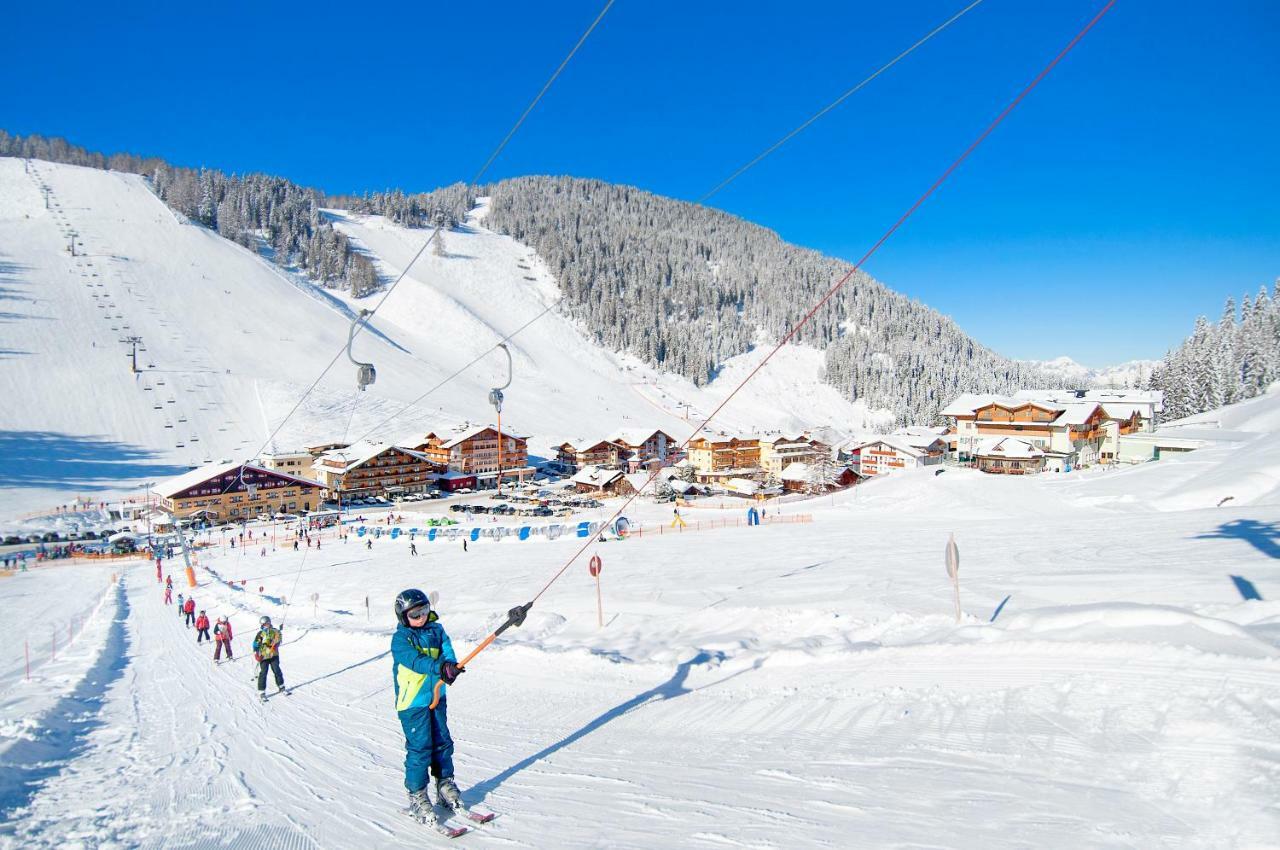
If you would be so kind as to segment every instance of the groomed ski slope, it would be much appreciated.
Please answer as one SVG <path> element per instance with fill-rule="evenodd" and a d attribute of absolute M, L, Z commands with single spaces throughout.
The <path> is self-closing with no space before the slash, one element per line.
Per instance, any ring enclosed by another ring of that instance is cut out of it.
<path fill-rule="evenodd" d="M 356 391 L 355 368 L 342 352 L 353 316 L 378 304 L 383 293 L 360 299 L 321 289 L 168 210 L 139 176 L 0 156 L 0 442 L 0 528 L 14 517 L 88 496 L 96 500 L 142 495 L 141 487 L 210 461 L 247 459 L 263 445 L 331 361 L 339 361 L 280 431 L 273 447 L 289 451 L 314 442 L 367 437 L 388 441 L 436 428 L 494 420 L 487 392 L 506 381 L 506 360 L 492 346 L 527 324 L 511 342 L 515 376 L 505 395 L 504 424 L 529 438 L 532 453 L 544 457 L 564 439 L 601 438 L 621 428 L 660 428 L 682 440 L 692 431 L 688 420 L 709 413 L 763 356 L 763 348 L 732 360 L 714 384 L 703 389 L 600 347 L 555 307 L 559 287 L 531 248 L 483 228 L 484 206 L 474 211 L 466 226 L 445 234 L 446 256 L 427 250 L 353 346 L 356 358 L 376 364 L 378 380 L 365 392 Z M 716 425 L 725 428 L 863 427 L 868 412 L 820 382 L 821 353 L 790 346 L 723 412 Z M 430 232 L 396 227 L 382 218 L 326 213 L 374 257 L 387 283 L 398 277 Z M 131 373 L 129 335 L 141 337 L 140 376 Z M 406 412 L 407 406 L 460 370 L 458 376 Z M 78 240 L 76 256 L 69 252 L 72 231 Z"/>
<path fill-rule="evenodd" d="M 1246 461 L 1259 446 L 1245 441 L 1187 475 L 1196 455 L 1129 471 L 1006 480 L 963 470 L 911 473 L 839 495 L 771 508 L 770 514 L 814 521 L 652 535 L 671 515 L 666 505 L 630 510 L 645 536 L 601 545 L 605 626 L 597 630 L 595 585 L 579 563 L 534 606 L 527 623 L 480 656 L 448 695 L 459 782 L 468 801 L 503 813 L 496 823 L 457 842 L 484 847 L 1267 848 L 1280 842 L 1280 602 L 1280 501 L 1274 493 L 1249 505 L 1174 511 L 1146 504 L 1172 480 L 1187 488 Z M 354 537 L 316 550 L 205 549 L 196 598 L 210 614 L 230 613 L 242 655 L 261 612 L 286 621 L 282 664 L 295 695 L 257 704 L 246 660 L 218 667 L 161 599 L 152 567 L 130 569 L 111 608 L 121 635 L 100 640 L 108 675 L 80 747 L 46 769 L 38 788 L 6 799 L 4 847 L 422 847 L 441 840 L 400 815 L 402 739 L 390 699 L 391 597 L 407 585 L 439 592 L 442 621 L 463 653 L 493 629 L 506 609 L 531 597 L 578 545 L 575 541 L 446 543 L 380 539 L 370 548 Z M 960 545 L 964 623 L 955 625 L 942 551 L 951 531 Z M 1259 428 L 1280 408 L 1280 396 L 1268 396 L 1238 428 Z M 1091 487 L 1109 497 L 1122 480 L 1142 480 L 1129 501 L 1091 500 Z M 687 508 L 689 522 L 742 516 L 739 508 Z M 3 750 L 5 768 L 25 769 Z M 0 621 L 20 618 L 9 605 Z"/>

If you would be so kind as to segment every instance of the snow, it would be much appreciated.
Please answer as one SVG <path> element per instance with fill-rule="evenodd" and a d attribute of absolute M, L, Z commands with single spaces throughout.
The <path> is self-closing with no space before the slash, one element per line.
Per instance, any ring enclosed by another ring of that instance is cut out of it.
<path fill-rule="evenodd" d="M 904 471 L 831 495 L 765 501 L 765 524 L 748 527 L 746 499 L 694 499 L 673 529 L 671 505 L 637 501 L 626 509 L 631 535 L 585 548 L 604 562 L 598 586 L 580 559 L 546 586 L 586 541 L 575 536 L 458 540 L 396 537 L 336 539 L 294 552 L 284 525 L 253 524 L 254 543 L 230 549 L 219 531 L 200 539 L 195 591 L 185 588 L 179 563 L 165 567 L 208 614 L 230 616 L 238 660 L 217 665 L 163 599 L 148 562 L 53 562 L 0 580 L 0 848 L 419 847 L 438 840 L 401 814 L 403 737 L 392 706 L 388 651 L 394 594 L 413 585 L 439 594 L 438 611 L 459 652 L 470 651 L 543 586 L 524 626 L 506 631 L 450 690 L 448 707 L 463 798 L 503 816 L 460 841 L 483 847 L 798 847 L 1275 848 L 1280 830 L 1280 578 L 1279 393 L 1175 423 L 1175 430 L 1222 436 L 1202 450 L 1134 467 L 1018 478 L 944 467 Z M 139 294 L 129 309 L 169 378 L 179 382 L 186 408 L 213 404 L 212 453 L 259 443 L 346 335 L 345 320 L 253 257 L 167 215 L 136 178 L 38 163 L 98 262 Z M 49 316 L 6 324 L 21 355 L 0 363 L 6 430 L 27 432 L 6 462 L 5 504 L 18 507 L 85 488 L 166 477 L 155 468 L 182 464 L 127 372 L 82 344 L 108 342 L 78 274 L 19 162 L 0 159 L 0 245 L 19 270 L 17 314 Z M 362 335 L 356 352 L 378 361 L 379 380 L 359 401 L 348 373 L 326 382 L 279 447 L 328 436 L 350 417 L 353 439 L 477 355 L 554 296 L 545 280 L 504 283 L 503 270 L 530 253 L 476 222 L 445 239 L 449 257 L 425 257 L 374 324 L 400 347 Z M 506 394 L 512 417 L 535 436 L 656 427 L 683 438 L 681 401 L 707 414 L 721 389 L 697 390 L 594 349 L 569 322 L 550 312 L 512 344 L 518 380 Z M 798 430 L 804 403 L 774 405 L 785 381 L 813 372 L 812 356 L 788 348 L 726 412 L 726 427 Z M 384 439 L 451 420 L 487 421 L 486 391 L 505 380 L 505 361 L 491 356 L 424 405 L 423 422 L 391 421 Z M 295 695 L 257 703 L 245 653 L 260 614 L 284 624 L 283 669 Z M 353 217 L 342 224 L 393 270 L 421 235 Z M 74 650 L 34 664 L 30 683 L 19 651 L 71 626 Z M 500 526 L 429 501 L 404 508 L 403 531 L 445 514 L 481 530 Z M 943 550 L 951 533 L 960 547 L 961 622 L 956 624 Z M 623 503 L 614 499 L 578 519 L 605 520 Z M 438 334 L 428 316 L 447 316 L 459 331 Z M 822 388 L 798 393 L 822 412 Z M 294 316 L 286 330 L 267 317 Z"/>
<path fill-rule="evenodd" d="M 507 631 L 450 691 L 449 708 L 463 797 L 503 816 L 468 842 L 518 847 L 825 846 L 1270 847 L 1280 829 L 1273 788 L 1280 777 L 1280 606 L 1274 565 L 1280 554 L 1280 502 L 1173 510 L 1162 502 L 1186 480 L 1191 454 L 1118 473 L 1013 478 L 959 469 L 909 471 L 830 496 L 767 505 L 765 526 L 747 527 L 744 502 L 700 500 L 684 515 L 698 530 L 671 530 L 669 506 L 638 502 L 627 509 L 632 536 L 590 548 L 602 558 L 603 629 L 597 628 L 595 584 L 579 562 L 535 604 L 524 627 Z M 569 537 L 539 543 L 429 541 L 418 535 L 419 558 L 407 558 L 407 540 L 325 540 L 321 551 L 213 545 L 200 551 L 198 605 L 231 617 L 243 653 L 259 613 L 285 623 L 284 671 L 295 695 L 257 705 L 244 660 L 215 667 L 160 597 L 150 565 L 132 567 L 99 619 L 124 629 L 115 641 L 106 627 L 96 637 L 108 671 L 86 732 L 63 734 L 57 710 L 4 717 L 0 757 L 25 776 L 37 769 L 9 754 L 24 740 L 51 736 L 35 788 L 5 792 L 4 846 L 421 846 L 422 831 L 400 814 L 402 739 L 390 701 L 390 600 L 406 585 L 440 592 L 438 610 L 458 649 L 466 653 L 545 582 L 582 543 Z M 1266 443 L 1235 441 L 1207 450 L 1221 476 L 1244 470 Z M 960 547 L 963 623 L 955 624 L 942 552 L 952 531 Z M 1280 396 L 1267 396 L 1245 414 L 1221 412 L 1232 427 L 1256 427 L 1280 409 Z M 56 566 L 2 581 L 44 582 L 51 597 L 67 587 Z M 427 504 L 401 523 L 420 525 L 440 507 Z M 1105 500 L 1125 480 L 1130 502 Z M 68 679 L 44 684 L 52 693 L 80 686 Z"/>

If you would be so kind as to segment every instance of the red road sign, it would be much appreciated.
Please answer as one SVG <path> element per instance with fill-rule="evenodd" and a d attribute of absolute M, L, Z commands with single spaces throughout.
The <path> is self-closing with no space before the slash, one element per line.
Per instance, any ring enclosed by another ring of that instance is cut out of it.
<path fill-rule="evenodd" d="M 595 577 L 599 576 L 602 569 L 602 561 L 598 555 L 593 555 L 589 562 L 589 571 L 591 576 Z"/>

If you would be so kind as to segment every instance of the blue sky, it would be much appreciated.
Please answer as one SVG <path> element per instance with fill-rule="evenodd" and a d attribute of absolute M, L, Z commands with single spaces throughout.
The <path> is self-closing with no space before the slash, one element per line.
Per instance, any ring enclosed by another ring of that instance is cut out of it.
<path fill-rule="evenodd" d="M 1157 357 L 1188 333 L 1197 314 L 1219 315 L 1224 300 L 1272 284 L 1280 272 L 1280 3 L 1228 0 L 1213 4 L 1123 0 L 866 268 L 885 283 L 950 315 L 981 342 L 1012 357 L 1045 358 L 1066 354 L 1095 367 L 1135 357 Z M 593 2 L 420 4 L 398 8 L 331 3 L 187 5 L 22 4 L 8 10 L 0 45 L 0 126 L 13 132 L 61 135 L 90 149 L 160 155 L 177 164 L 273 173 L 336 193 L 385 188 L 423 189 L 470 178 L 604 3 Z M 486 177 L 541 173 L 595 177 L 694 200 L 800 121 L 967 4 L 961 0 L 896 3 L 691 3 L 619 1 Z M 711 200 L 711 204 L 776 230 L 787 240 L 855 260 L 1100 7 L 1102 2 L 985 0 L 982 4 Z"/>

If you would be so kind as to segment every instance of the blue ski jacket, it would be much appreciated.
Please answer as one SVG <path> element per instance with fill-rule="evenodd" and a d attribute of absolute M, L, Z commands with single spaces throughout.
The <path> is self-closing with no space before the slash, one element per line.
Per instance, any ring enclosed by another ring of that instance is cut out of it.
<path fill-rule="evenodd" d="M 439 680 L 443 661 L 457 662 L 449 637 L 432 612 L 428 623 L 421 628 L 399 625 L 391 640 L 391 652 L 393 659 L 393 676 L 397 711 L 402 712 L 414 708 L 428 706 L 431 702 L 435 684 Z"/>

